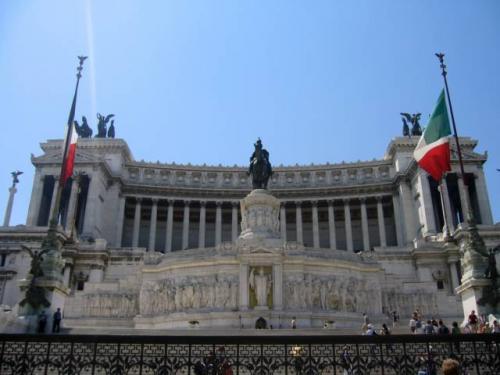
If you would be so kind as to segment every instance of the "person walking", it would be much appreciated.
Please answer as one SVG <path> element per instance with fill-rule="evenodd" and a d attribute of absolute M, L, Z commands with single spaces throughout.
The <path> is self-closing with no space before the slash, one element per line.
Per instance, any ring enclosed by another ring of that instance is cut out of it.
<path fill-rule="evenodd" d="M 392 311 L 393 330 L 397 325 L 399 320 L 399 315 L 398 315 L 396 310 Z"/>
<path fill-rule="evenodd" d="M 475 315 L 475 310 L 472 310 L 468 317 L 468 324 L 471 330 L 471 333 L 477 333 L 478 325 L 478 318 L 476 314 Z"/>
<path fill-rule="evenodd" d="M 369 323 L 370 325 L 370 321 L 368 316 L 364 311 L 363 316 L 363 322 L 362 329 L 363 333 L 367 333 L 366 332 L 368 328 Z"/>
<path fill-rule="evenodd" d="M 60 331 L 60 325 L 62 318 L 62 316 L 60 308 L 57 308 L 57 311 L 53 313 L 53 318 L 52 333 L 59 333 Z"/>
<path fill-rule="evenodd" d="M 434 325 L 432 324 L 432 320 L 427 320 L 427 321 L 423 329 L 423 333 L 426 334 L 433 334 L 435 333 L 434 329 Z"/>
<path fill-rule="evenodd" d="M 438 328 L 437 333 L 440 334 L 450 334 L 450 331 L 448 327 L 444 324 L 442 320 L 439 320 L 438 324 Z"/>
<path fill-rule="evenodd" d="M 450 359 L 445 359 L 442 364 L 442 369 L 443 375 L 459 375 L 459 364 L 456 360 L 449 358 Z"/>
<path fill-rule="evenodd" d="M 38 317 L 38 333 L 45 333 L 46 326 L 47 322 L 47 316 L 44 310 L 42 310 Z"/>

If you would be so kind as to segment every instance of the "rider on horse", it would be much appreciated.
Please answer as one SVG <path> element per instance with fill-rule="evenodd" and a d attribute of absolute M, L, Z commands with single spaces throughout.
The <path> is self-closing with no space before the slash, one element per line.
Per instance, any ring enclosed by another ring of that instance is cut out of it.
<path fill-rule="evenodd" d="M 248 174 L 252 174 L 252 185 L 254 189 L 267 189 L 267 186 L 269 178 L 272 174 L 272 169 L 271 165 L 269 161 L 269 152 L 263 148 L 260 138 L 258 138 L 257 142 L 254 144 L 255 150 L 250 158 L 250 164 Z"/>

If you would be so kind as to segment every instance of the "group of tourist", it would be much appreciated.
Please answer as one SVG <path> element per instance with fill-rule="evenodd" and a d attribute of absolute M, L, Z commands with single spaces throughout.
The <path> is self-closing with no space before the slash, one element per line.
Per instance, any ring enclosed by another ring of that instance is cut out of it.
<path fill-rule="evenodd" d="M 462 330 L 455 320 L 449 328 L 442 319 L 436 319 L 432 317 L 429 319 L 424 319 L 418 308 L 416 309 L 411 316 L 409 323 L 409 329 L 411 334 L 449 334 L 472 333 L 500 333 L 500 325 L 496 319 L 490 326 L 485 316 L 478 317 L 473 309 L 469 315 Z M 362 335 L 387 335 L 391 333 L 389 327 L 384 323 L 380 329 L 377 331 L 366 313 L 363 313 Z M 398 325 L 399 317 L 396 311 L 391 311 L 390 315 L 393 330 Z"/>
<path fill-rule="evenodd" d="M 472 310 L 467 319 L 467 321 L 462 330 L 460 328 L 458 322 L 454 321 L 451 328 L 447 327 L 441 319 L 437 320 L 433 317 L 427 320 L 423 319 L 418 309 L 413 313 L 409 323 L 410 332 L 414 334 L 445 334 L 476 333 L 500 333 L 500 326 L 496 320 L 495 320 L 491 326 L 488 323 L 485 316 L 479 317 L 476 314 L 474 310 Z"/>
<path fill-rule="evenodd" d="M 52 320 L 52 333 L 58 333 L 60 332 L 60 328 L 62 317 L 61 309 L 57 307 L 57 310 L 53 313 Z M 48 320 L 47 313 L 43 310 L 42 310 L 38 317 L 38 333 L 45 333 L 46 331 L 46 327 Z"/>

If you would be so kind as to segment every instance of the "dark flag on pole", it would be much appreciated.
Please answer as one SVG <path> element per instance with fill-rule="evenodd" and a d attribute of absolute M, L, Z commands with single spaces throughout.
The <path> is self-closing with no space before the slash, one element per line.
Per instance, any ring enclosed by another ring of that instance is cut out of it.
<path fill-rule="evenodd" d="M 63 188 L 66 182 L 73 172 L 74 160 L 76 152 L 76 147 L 78 136 L 74 125 L 74 121 L 78 88 L 81 76 L 81 72 L 83 68 L 83 63 L 87 57 L 85 56 L 78 56 L 80 63 L 78 68 L 77 79 L 74 95 L 71 108 L 68 119 L 66 135 L 64 145 L 63 159 L 61 169 L 59 184 Z"/>
<path fill-rule="evenodd" d="M 77 94 L 84 61 L 88 58 L 85 56 L 78 56 L 79 60 L 79 65 L 77 68 L 77 80 L 73 100 L 68 119 L 65 140 L 64 142 L 60 177 L 55 199 L 54 207 L 51 216 L 50 225 L 56 226 L 58 222 L 61 200 L 62 191 L 67 181 L 73 174 L 74 161 L 76 153 L 76 147 L 78 136 L 74 125 L 74 121 L 76 106 Z"/>

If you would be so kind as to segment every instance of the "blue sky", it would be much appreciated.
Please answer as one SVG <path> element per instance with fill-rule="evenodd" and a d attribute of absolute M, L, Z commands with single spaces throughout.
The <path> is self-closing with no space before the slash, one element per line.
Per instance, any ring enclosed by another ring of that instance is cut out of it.
<path fill-rule="evenodd" d="M 489 158 L 485 168 L 495 222 L 500 220 L 500 153 L 499 148 L 500 88 L 500 2 L 496 1 L 253 1 L 180 1 L 1 0 L 0 5 L 0 102 L 2 129 L 0 140 L 0 211 L 2 218 L 11 181 L 9 172 L 18 168 L 26 173 L 21 176 L 11 224 L 25 223 L 33 176 L 30 154 L 40 155 L 39 143 L 47 139 L 62 138 L 74 87 L 77 55 L 90 55 L 85 65 L 77 107 L 77 118 L 86 115 L 95 129 L 95 112 L 114 113 L 117 136 L 126 139 L 137 160 L 201 164 L 245 165 L 258 135 L 270 152 L 273 164 L 302 164 L 365 160 L 382 157 L 390 139 L 401 132 L 400 112 L 421 112 L 425 124 L 443 85 L 435 52 L 445 51 L 449 70 L 449 81 L 459 133 L 479 140 L 478 151 L 489 150 Z"/>

